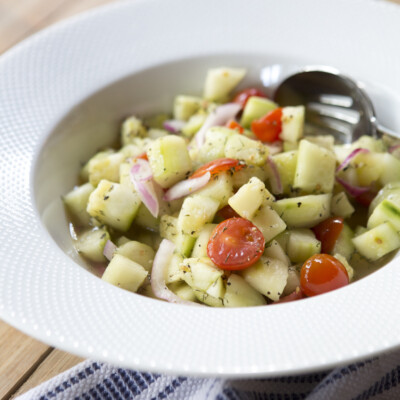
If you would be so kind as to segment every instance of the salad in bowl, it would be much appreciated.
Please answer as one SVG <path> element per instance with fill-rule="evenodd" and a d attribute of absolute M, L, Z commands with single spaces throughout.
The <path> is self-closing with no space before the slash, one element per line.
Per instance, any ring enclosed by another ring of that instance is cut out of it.
<path fill-rule="evenodd" d="M 336 144 L 332 135 L 309 134 L 305 125 L 305 106 L 281 107 L 256 87 L 234 90 L 246 74 L 245 69 L 222 67 L 208 70 L 202 97 L 185 94 L 175 96 L 171 114 L 131 116 L 123 122 L 117 144 L 100 150 L 87 161 L 81 170 L 77 184 L 63 199 L 70 221 L 75 248 L 103 280 L 124 289 L 171 302 L 216 307 L 234 307 L 257 306 L 297 300 L 343 287 L 373 271 L 388 261 L 400 246 L 400 164 L 397 143 L 365 136 L 350 144 Z"/>

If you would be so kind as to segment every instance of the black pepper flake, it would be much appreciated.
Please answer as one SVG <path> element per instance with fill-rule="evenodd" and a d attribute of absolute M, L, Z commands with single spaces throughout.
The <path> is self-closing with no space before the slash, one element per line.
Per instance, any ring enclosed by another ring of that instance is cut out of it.
<path fill-rule="evenodd" d="M 300 208 L 302 204 L 303 203 L 299 202 L 297 204 L 298 208 Z"/>

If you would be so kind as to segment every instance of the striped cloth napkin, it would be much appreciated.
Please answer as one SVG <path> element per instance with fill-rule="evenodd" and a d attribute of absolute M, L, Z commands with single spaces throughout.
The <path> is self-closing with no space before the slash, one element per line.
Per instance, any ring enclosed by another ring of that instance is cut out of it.
<path fill-rule="evenodd" d="M 263 379 L 243 380 L 183 377 L 179 376 L 171 376 L 128 370 L 89 360 L 80 364 L 18 397 L 17 400 L 51 400 L 71 399 L 82 400 L 123 400 L 127 399 L 140 400 L 172 399 L 183 400 L 298 400 L 302 399 L 313 400 L 335 400 L 400 399 L 400 351 L 396 351 L 365 361 L 356 363 L 329 371 L 302 375 Z"/>

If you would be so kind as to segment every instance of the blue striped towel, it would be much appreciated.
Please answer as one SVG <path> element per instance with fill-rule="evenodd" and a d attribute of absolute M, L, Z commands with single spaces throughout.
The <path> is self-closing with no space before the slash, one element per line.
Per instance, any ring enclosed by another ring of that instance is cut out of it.
<path fill-rule="evenodd" d="M 264 379 L 242 380 L 202 378 L 190 378 L 178 376 L 170 376 L 136 371 L 115 367 L 108 364 L 88 360 L 63 373 L 18 397 L 17 400 L 37 399 L 42 400 L 65 400 L 69 399 L 84 400 L 123 400 L 127 399 L 140 400 L 172 399 L 183 400 L 298 400 L 302 399 L 313 400 L 335 400 L 400 399 L 400 351 L 381 355 L 376 358 L 328 371 L 303 375 Z"/>

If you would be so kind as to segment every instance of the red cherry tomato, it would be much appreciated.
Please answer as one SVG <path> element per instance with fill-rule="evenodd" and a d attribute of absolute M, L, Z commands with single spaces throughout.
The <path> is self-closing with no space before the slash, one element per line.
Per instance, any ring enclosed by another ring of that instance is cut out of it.
<path fill-rule="evenodd" d="M 337 289 L 346 285 L 349 283 L 348 273 L 342 263 L 332 256 L 325 254 L 316 254 L 311 257 L 303 264 L 300 275 L 300 286 L 303 293 L 307 296 L 313 296 L 328 292 Z"/>
<path fill-rule="evenodd" d="M 146 152 L 143 153 L 136 157 L 138 159 L 142 159 L 148 161 L 148 157 Z"/>
<path fill-rule="evenodd" d="M 252 121 L 251 125 L 251 129 L 258 139 L 264 142 L 273 142 L 279 140 L 279 136 L 282 130 L 282 108 L 276 108 L 264 116 L 259 119 Z"/>
<path fill-rule="evenodd" d="M 233 100 L 233 102 L 239 104 L 244 108 L 249 98 L 253 96 L 254 96 L 266 98 L 268 97 L 260 90 L 256 88 L 248 88 L 243 90 L 236 94 Z"/>
<path fill-rule="evenodd" d="M 265 245 L 265 240 L 263 235 L 259 229 L 247 219 L 241 218 L 230 218 L 217 225 L 212 234 L 207 246 L 207 253 L 214 264 L 225 270 L 239 270 L 244 269 L 252 265 L 260 258 L 264 251 Z"/>
<path fill-rule="evenodd" d="M 221 172 L 230 170 L 237 171 L 243 168 L 245 165 L 238 160 L 229 158 L 222 158 L 210 162 L 205 164 L 198 169 L 191 175 L 189 179 L 197 178 L 203 175 L 207 172 L 211 172 L 211 175 L 215 175 Z"/>
<path fill-rule="evenodd" d="M 244 133 L 244 129 L 239 123 L 234 120 L 230 120 L 226 125 L 229 129 L 237 130 L 240 134 L 242 134 Z"/>
<path fill-rule="evenodd" d="M 337 240 L 343 228 L 343 218 L 339 217 L 330 217 L 317 225 L 312 229 L 314 232 L 316 237 L 321 243 L 321 253 L 331 253 L 333 250 Z"/>
<path fill-rule="evenodd" d="M 377 192 L 369 191 L 355 197 L 356 202 L 365 207 L 369 207 L 370 204 L 377 194 Z"/>
<path fill-rule="evenodd" d="M 218 211 L 218 215 L 222 217 L 223 219 L 227 219 L 235 217 L 240 217 L 240 215 L 229 205 L 226 206 L 222 208 Z"/>

